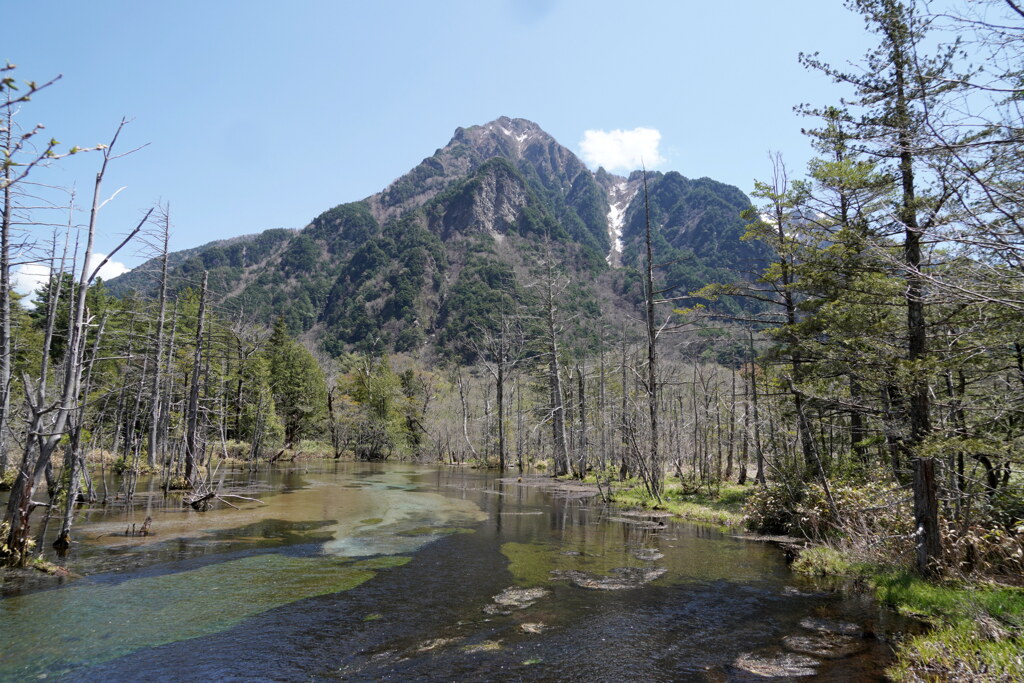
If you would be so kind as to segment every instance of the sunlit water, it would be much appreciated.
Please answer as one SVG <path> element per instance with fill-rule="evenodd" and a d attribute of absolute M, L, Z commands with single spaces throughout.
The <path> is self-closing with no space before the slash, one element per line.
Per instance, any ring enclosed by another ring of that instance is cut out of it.
<path fill-rule="evenodd" d="M 51 589 L 11 591 L 0 603 L 0 679 L 133 680 L 545 680 L 588 681 L 761 680 L 768 674 L 835 680 L 876 680 L 890 660 L 889 640 L 908 624 L 865 599 L 823 590 L 793 575 L 774 546 L 736 539 L 715 528 L 668 521 L 664 527 L 624 516 L 591 500 L 557 496 L 540 487 L 498 481 L 492 475 L 468 470 L 358 463 L 331 463 L 255 476 L 240 472 L 225 486 L 261 500 L 228 499 L 240 507 L 195 512 L 153 491 L 144 509 L 83 511 L 67 567 L 86 576 Z M 805 641 L 823 637 L 814 624 L 841 625 L 858 635 L 842 637 L 842 647 L 808 654 Z M 152 537 L 125 536 L 125 530 L 152 515 Z M 535 589 L 520 601 L 508 588 Z"/>

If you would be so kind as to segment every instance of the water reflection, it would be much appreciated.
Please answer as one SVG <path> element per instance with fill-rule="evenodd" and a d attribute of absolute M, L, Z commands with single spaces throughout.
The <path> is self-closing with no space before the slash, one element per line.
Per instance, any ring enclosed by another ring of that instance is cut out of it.
<path fill-rule="evenodd" d="M 29 643 L 20 651 L 4 655 L 0 679 L 31 672 L 62 673 L 70 680 L 189 678 L 407 680 L 746 680 L 823 638 L 800 624 L 856 623 L 861 631 L 883 636 L 844 646 L 840 658 L 799 654 L 812 679 L 877 679 L 891 655 L 884 638 L 907 624 L 866 599 L 848 597 L 794 578 L 775 547 L 731 538 L 717 528 L 623 514 L 575 496 L 555 496 L 538 486 L 503 482 L 476 470 L 381 464 L 325 463 L 322 469 L 258 475 L 263 504 L 199 514 L 151 499 L 156 537 L 143 539 L 115 536 L 138 511 L 91 511 L 83 524 L 69 565 L 92 575 L 65 588 L 0 601 L 0 643 Z"/>

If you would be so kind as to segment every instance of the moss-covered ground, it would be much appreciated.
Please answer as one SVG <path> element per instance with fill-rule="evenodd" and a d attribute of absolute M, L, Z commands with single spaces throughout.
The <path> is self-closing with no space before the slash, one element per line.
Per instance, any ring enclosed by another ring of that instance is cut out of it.
<path fill-rule="evenodd" d="M 929 627 L 925 633 L 909 637 L 896 645 L 897 662 L 888 672 L 895 681 L 943 680 L 1024 681 L 1024 589 L 986 582 L 958 580 L 930 581 L 902 569 L 859 562 L 840 551 L 825 545 L 806 549 L 794 564 L 794 569 L 804 573 L 855 577 L 872 587 L 879 601 L 905 614 L 924 621 Z"/>
<path fill-rule="evenodd" d="M 612 496 L 612 502 L 621 507 L 663 510 L 687 520 L 733 527 L 743 526 L 743 504 L 752 487 L 733 484 L 726 484 L 712 490 L 705 487 L 695 490 L 686 486 L 674 478 L 670 478 L 666 483 L 665 490 L 660 500 L 651 496 L 640 482 L 629 481 L 614 485 Z"/>

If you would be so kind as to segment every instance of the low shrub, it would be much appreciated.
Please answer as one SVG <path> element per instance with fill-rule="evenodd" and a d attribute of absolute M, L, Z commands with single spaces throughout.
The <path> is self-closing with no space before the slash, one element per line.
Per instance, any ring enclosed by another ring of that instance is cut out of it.
<path fill-rule="evenodd" d="M 964 528 L 957 528 L 944 521 L 943 546 L 945 550 L 947 566 L 963 576 L 976 575 L 1000 576 L 1024 582 L 1024 522 L 1008 528 L 996 525 L 990 526 L 971 525 Z"/>
<path fill-rule="evenodd" d="M 794 514 L 803 491 L 802 487 L 785 482 L 772 481 L 762 486 L 756 486 L 747 498 L 743 510 L 744 525 L 751 531 L 768 534 L 789 534 L 794 526 Z"/>

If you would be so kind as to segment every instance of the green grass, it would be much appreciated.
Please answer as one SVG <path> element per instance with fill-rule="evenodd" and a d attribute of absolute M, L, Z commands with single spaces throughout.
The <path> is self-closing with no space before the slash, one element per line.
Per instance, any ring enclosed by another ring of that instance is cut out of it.
<path fill-rule="evenodd" d="M 875 568 L 871 565 L 856 561 L 847 554 L 841 551 L 825 545 L 818 545 L 803 550 L 793 564 L 792 569 L 799 573 L 816 576 L 849 576 L 864 577 L 870 575 Z"/>
<path fill-rule="evenodd" d="M 751 488 L 732 484 L 720 487 L 716 493 L 709 493 L 705 490 L 693 493 L 685 493 L 678 483 L 670 480 L 660 502 L 649 495 L 641 484 L 627 482 L 627 487 L 614 491 L 613 500 L 619 506 L 665 510 L 684 519 L 733 527 L 743 526 L 742 506 Z"/>
<path fill-rule="evenodd" d="M 899 643 L 896 650 L 897 662 L 887 673 L 896 681 L 945 680 L 1024 681 L 1024 589 L 977 582 L 933 582 L 901 569 L 858 562 L 841 551 L 823 546 L 805 550 L 794 564 L 795 570 L 810 574 L 856 576 L 864 580 L 873 588 L 878 600 L 905 615 L 920 619 L 930 626 L 926 633 L 910 637 Z"/>
<path fill-rule="evenodd" d="M 898 662 L 890 673 L 897 680 L 912 680 L 916 677 L 955 678 L 985 680 L 1024 680 L 1024 589 L 975 583 L 931 583 L 909 573 L 892 571 L 873 576 L 871 582 L 880 601 L 893 606 L 903 613 L 923 619 L 933 627 L 926 633 L 903 642 L 897 650 Z"/>

